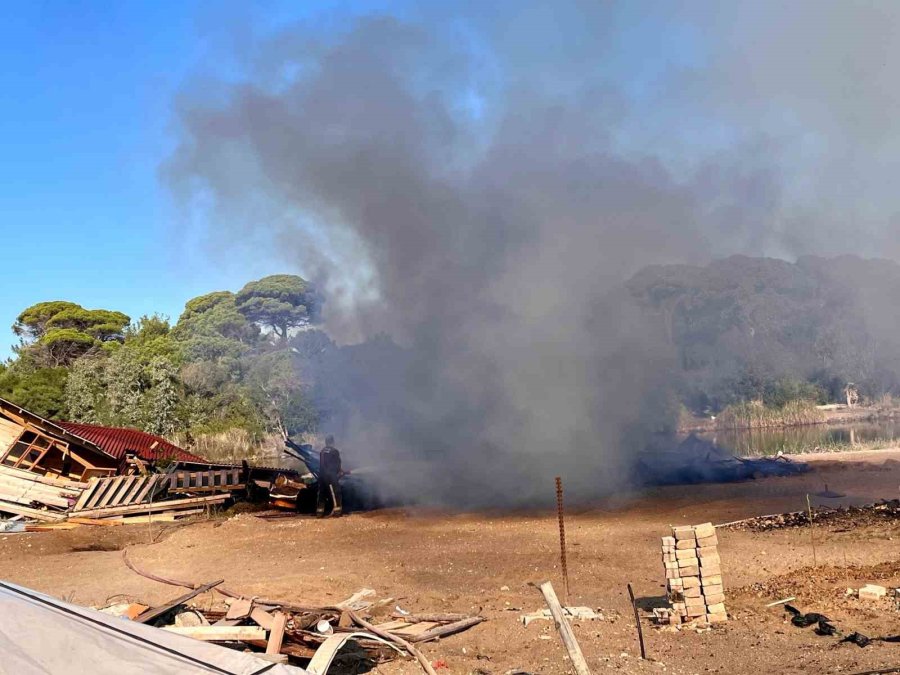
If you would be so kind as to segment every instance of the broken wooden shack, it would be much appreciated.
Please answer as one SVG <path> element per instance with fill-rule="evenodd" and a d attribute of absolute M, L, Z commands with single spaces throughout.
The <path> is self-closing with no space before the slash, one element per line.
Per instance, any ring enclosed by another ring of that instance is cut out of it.
<path fill-rule="evenodd" d="M 159 437 L 137 430 L 48 420 L 0 398 L 0 513 L 39 523 L 21 529 L 33 531 L 98 523 L 114 519 L 124 523 L 132 519 L 173 518 L 193 515 L 209 507 L 225 504 L 238 492 L 245 492 L 251 479 L 271 485 L 277 473 L 275 469 L 253 469 L 245 463 L 240 466 L 213 464 Z"/>

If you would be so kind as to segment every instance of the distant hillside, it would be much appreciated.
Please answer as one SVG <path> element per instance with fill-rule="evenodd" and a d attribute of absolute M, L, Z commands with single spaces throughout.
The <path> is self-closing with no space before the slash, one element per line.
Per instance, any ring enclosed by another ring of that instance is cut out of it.
<path fill-rule="evenodd" d="M 787 382 L 816 384 L 820 398 L 838 399 L 845 384 L 853 381 L 865 396 L 875 397 L 885 393 L 900 393 L 900 265 L 891 261 L 845 256 L 832 259 L 805 256 L 794 263 L 776 259 L 736 256 L 706 266 L 668 265 L 646 267 L 627 282 L 626 287 L 676 353 L 680 370 L 679 387 L 682 400 L 696 410 L 718 410 L 737 399 L 762 398 Z"/>

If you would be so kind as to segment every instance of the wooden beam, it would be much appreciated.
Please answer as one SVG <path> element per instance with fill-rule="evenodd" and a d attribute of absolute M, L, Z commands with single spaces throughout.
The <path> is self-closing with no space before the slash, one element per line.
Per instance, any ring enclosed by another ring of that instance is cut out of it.
<path fill-rule="evenodd" d="M 100 479 L 95 478 L 91 478 L 88 484 L 88 488 L 82 491 L 81 495 L 72 509 L 77 511 L 84 508 L 95 492 L 98 488 Z"/>
<path fill-rule="evenodd" d="M 61 488 L 77 490 L 88 488 L 90 484 L 77 481 L 58 478 L 54 478 L 25 470 L 17 469 L 4 465 L 0 465 L 0 474 L 12 476 L 26 480 L 30 480 L 39 483 Z"/>
<path fill-rule="evenodd" d="M 97 526 L 120 526 L 124 524 L 123 521 L 111 519 L 95 519 L 80 517 L 70 517 L 66 522 L 84 525 Z"/>
<path fill-rule="evenodd" d="M 287 620 L 287 615 L 281 611 L 277 611 L 274 615 L 273 623 L 270 632 L 265 654 L 280 654 Z"/>
<path fill-rule="evenodd" d="M 570 624 L 565 616 L 564 612 L 550 581 L 541 584 L 540 588 L 554 620 L 562 642 L 566 649 L 573 667 L 578 675 L 590 675 L 590 671 Z"/>
<path fill-rule="evenodd" d="M 208 591 L 224 582 L 224 579 L 208 583 L 189 592 L 160 607 L 152 608 L 144 612 L 133 620 L 139 623 L 148 623 L 172 610 L 176 607 L 187 602 L 196 596 Z"/>
<path fill-rule="evenodd" d="M 417 635 L 410 635 L 409 641 L 415 643 L 430 641 L 463 631 L 484 621 L 483 617 L 478 616 L 467 618 L 459 621 L 443 625 L 437 626 Z"/>
<path fill-rule="evenodd" d="M 179 509 L 184 506 L 203 504 L 215 504 L 223 502 L 230 498 L 230 494 L 221 494 L 202 497 L 197 497 L 163 501 L 145 504 L 138 504 L 116 507 L 108 507 L 100 509 L 87 509 L 77 512 L 73 512 L 73 515 L 89 517 L 115 515 L 136 514 Z"/>
<path fill-rule="evenodd" d="M 205 641 L 218 642 L 258 640 L 265 641 L 266 637 L 266 630 L 253 626 L 208 626 L 186 627 L 165 626 L 164 630 L 195 639 Z"/>
<path fill-rule="evenodd" d="M 268 612 L 258 607 L 254 607 L 250 615 L 250 619 L 257 623 L 261 627 L 267 630 L 271 630 L 274 620 L 274 616 Z"/>
<path fill-rule="evenodd" d="M 178 518 L 203 513 L 205 509 L 193 509 L 173 511 L 146 515 L 126 516 L 116 516 L 102 519 L 105 521 L 112 521 L 124 524 L 143 524 L 157 522 L 173 522 Z"/>
<path fill-rule="evenodd" d="M 16 514 L 42 521 L 49 522 L 61 521 L 65 519 L 66 514 L 61 512 L 55 512 L 36 509 L 0 500 L 0 512 L 4 512 Z"/>

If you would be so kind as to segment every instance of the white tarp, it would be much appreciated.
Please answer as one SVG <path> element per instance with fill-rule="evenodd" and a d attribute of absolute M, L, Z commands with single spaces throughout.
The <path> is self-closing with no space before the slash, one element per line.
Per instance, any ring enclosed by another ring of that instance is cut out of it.
<path fill-rule="evenodd" d="M 0 674 L 31 675 L 170 675 L 175 674 L 196 675 L 213 673 L 233 675 L 305 675 L 303 669 L 262 660 L 250 654 L 203 642 L 62 601 L 23 587 L 0 580 Z"/>

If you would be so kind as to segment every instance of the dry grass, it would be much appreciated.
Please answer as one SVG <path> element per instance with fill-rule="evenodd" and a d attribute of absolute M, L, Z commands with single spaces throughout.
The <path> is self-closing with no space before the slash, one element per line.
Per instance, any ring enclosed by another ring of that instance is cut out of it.
<path fill-rule="evenodd" d="M 761 401 L 752 401 L 729 405 L 716 419 L 716 426 L 721 429 L 741 429 L 795 426 L 823 423 L 826 415 L 811 401 L 792 401 L 779 408 L 766 407 Z"/>

